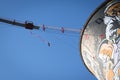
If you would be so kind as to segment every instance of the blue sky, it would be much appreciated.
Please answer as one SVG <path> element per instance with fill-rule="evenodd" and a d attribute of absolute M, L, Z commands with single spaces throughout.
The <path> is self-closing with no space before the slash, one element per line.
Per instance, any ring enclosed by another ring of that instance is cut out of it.
<path fill-rule="evenodd" d="M 40 36 L 51 43 L 51 45 L 49 48 L 46 43 L 43 42 L 38 38 L 31 35 L 29 30 L 16 26 L 0 23 L 0 76 L 0 80 L 89 80 L 97 80 L 86 68 L 83 63 L 80 56 L 79 45 L 80 35 L 78 34 L 67 33 L 67 32 L 63 34 L 59 31 L 46 30 L 44 33 L 42 30 L 33 30 L 32 32 Z M 0 18 L 11 19 L 11 20 L 15 19 L 18 21 L 23 22 L 27 20 L 32 21 L 33 21 L 35 25 L 46 24 L 44 25 L 72 28 L 76 28 L 81 29 L 86 22 L 86 21 L 93 12 L 104 0 L 1 0 L 0 5 Z"/>

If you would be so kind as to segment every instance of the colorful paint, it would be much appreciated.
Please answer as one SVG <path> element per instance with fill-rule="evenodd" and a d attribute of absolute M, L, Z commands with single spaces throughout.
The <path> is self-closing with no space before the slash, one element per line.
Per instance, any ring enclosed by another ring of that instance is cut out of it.
<path fill-rule="evenodd" d="M 87 22 L 83 30 L 81 37 L 80 46 L 81 56 L 84 62 L 84 63 L 90 72 L 94 75 L 95 75 L 98 80 L 120 80 L 120 0 L 109 0 L 104 3 L 98 8 L 97 9 L 91 16 Z"/>

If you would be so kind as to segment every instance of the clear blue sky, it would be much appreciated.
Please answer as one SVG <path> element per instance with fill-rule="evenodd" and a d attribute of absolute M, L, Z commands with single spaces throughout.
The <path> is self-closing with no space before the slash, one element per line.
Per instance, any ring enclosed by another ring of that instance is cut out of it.
<path fill-rule="evenodd" d="M 53 31 L 47 30 L 49 31 L 44 32 L 40 30 L 33 30 L 32 32 L 36 34 L 38 34 L 43 38 L 47 40 L 51 43 L 51 47 L 49 47 L 38 38 L 35 37 L 30 34 L 30 30 L 27 30 L 23 28 L 15 26 L 2 23 L 0 23 L 0 80 L 89 80 L 97 80 L 86 68 L 83 63 L 81 59 L 79 49 L 79 45 L 80 35 L 78 34 L 65 33 L 65 34 L 60 33 L 60 31 Z M 93 12 L 101 3 L 105 1 L 106 0 L 1 0 L 0 3 L 0 17 L 8 19 L 15 19 L 21 22 L 23 22 L 26 20 L 32 21 L 37 25 L 43 24 L 53 26 L 64 27 L 77 28 L 81 29 L 86 22 L 86 21 Z"/>

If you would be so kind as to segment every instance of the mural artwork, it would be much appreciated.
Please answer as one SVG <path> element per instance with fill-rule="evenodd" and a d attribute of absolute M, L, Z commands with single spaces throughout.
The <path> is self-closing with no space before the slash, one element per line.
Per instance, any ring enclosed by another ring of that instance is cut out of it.
<path fill-rule="evenodd" d="M 98 80 L 120 80 L 120 0 L 109 0 L 104 3 L 98 8 L 97 9 L 92 15 L 86 24 L 83 30 L 80 43 L 81 56 L 84 62 L 84 63 L 90 72 L 94 75 L 95 75 Z"/>

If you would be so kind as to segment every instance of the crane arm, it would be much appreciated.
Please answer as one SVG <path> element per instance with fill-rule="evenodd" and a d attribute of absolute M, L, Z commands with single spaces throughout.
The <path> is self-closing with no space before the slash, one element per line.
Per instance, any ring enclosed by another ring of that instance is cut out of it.
<path fill-rule="evenodd" d="M 33 23 L 25 21 L 25 23 L 21 23 L 14 20 L 12 21 L 13 20 L 9 20 L 1 18 L 0 17 L 0 22 L 1 22 L 13 25 L 19 26 L 23 27 L 27 29 L 32 29 L 30 30 L 35 29 L 39 29 L 39 26 L 35 26 Z"/>
<path fill-rule="evenodd" d="M 43 29 L 44 32 L 46 29 L 53 30 L 58 30 L 62 32 L 63 33 L 66 31 L 77 33 L 79 33 L 83 30 L 81 29 L 68 28 L 60 27 L 49 26 L 41 25 L 37 26 L 32 23 L 34 22 L 30 22 L 26 21 L 23 23 L 19 22 L 15 20 L 11 20 L 0 18 L 0 22 L 6 23 L 9 24 L 18 26 L 23 27 L 27 29 L 34 30 L 32 29 L 36 29 L 39 30 L 40 28 Z"/>

